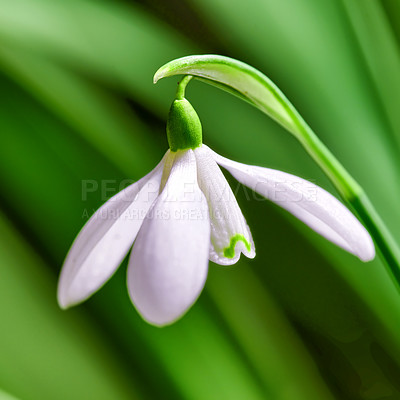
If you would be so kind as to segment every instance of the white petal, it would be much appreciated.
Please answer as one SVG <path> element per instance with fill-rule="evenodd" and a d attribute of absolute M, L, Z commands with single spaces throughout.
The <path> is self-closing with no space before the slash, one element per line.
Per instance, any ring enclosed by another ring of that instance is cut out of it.
<path fill-rule="evenodd" d="M 373 242 L 368 232 L 358 220 L 344 205 L 328 192 L 308 181 L 293 175 L 279 171 L 260 167 L 241 164 L 225 158 L 213 152 L 215 161 L 224 167 L 240 182 L 290 212 L 314 230 L 329 240 L 358 257 L 363 261 L 368 261 L 373 259 L 375 255 L 375 250 Z"/>
<path fill-rule="evenodd" d="M 58 302 L 63 309 L 83 301 L 100 288 L 112 275 L 116 270 L 129 250 L 149 209 L 158 195 L 164 164 L 169 152 L 168 152 L 156 168 L 140 180 L 120 192 L 105 203 L 89 220 L 77 236 L 67 256 L 62 269 L 58 286 Z"/>
<path fill-rule="evenodd" d="M 203 288 L 207 277 L 209 244 L 210 226 L 206 199 L 198 187 L 196 176 L 196 161 L 192 150 L 177 152 L 171 173 L 162 192 L 146 218 L 136 240 L 130 257 L 128 271 L 128 285 L 129 293 L 133 303 L 144 319 L 153 324 L 159 326 L 169 324 L 180 318 L 195 301 Z"/>
<path fill-rule="evenodd" d="M 209 148 L 204 145 L 194 150 L 196 157 L 198 169 L 198 180 L 200 188 L 206 196 L 209 208 L 211 225 L 211 235 L 210 260 L 221 265 L 230 265 L 236 263 L 240 257 L 241 253 L 250 258 L 254 258 L 255 254 L 255 247 L 250 230 L 245 220 L 234 195 L 228 183 L 217 164 L 213 159 L 213 155 Z"/>

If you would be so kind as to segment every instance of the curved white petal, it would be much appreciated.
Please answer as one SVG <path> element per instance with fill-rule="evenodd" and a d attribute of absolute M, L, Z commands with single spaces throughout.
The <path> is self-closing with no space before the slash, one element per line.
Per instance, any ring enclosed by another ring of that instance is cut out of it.
<path fill-rule="evenodd" d="M 200 188 L 206 196 L 209 208 L 211 225 L 211 233 L 210 260 L 221 265 L 230 265 L 236 263 L 240 257 L 241 253 L 250 258 L 255 258 L 255 248 L 251 233 L 234 195 L 228 183 L 214 159 L 212 153 L 208 147 L 204 145 L 194 150 L 197 162 L 198 180 Z"/>
<path fill-rule="evenodd" d="M 65 308 L 74 305 L 86 299 L 97 290 L 108 280 L 118 267 L 130 248 L 149 209 L 159 193 L 161 178 L 165 161 L 169 157 L 168 152 L 156 168 L 140 180 L 117 194 L 105 203 L 89 220 L 77 236 L 65 260 L 61 273 L 58 286 L 58 300 L 60 307 Z"/>
<path fill-rule="evenodd" d="M 308 181 L 293 175 L 279 171 L 260 167 L 241 164 L 225 158 L 213 152 L 215 161 L 224 167 L 240 182 L 290 212 L 314 230 L 329 240 L 358 257 L 363 261 L 368 261 L 373 259 L 375 255 L 375 250 L 373 242 L 368 232 L 353 214 L 338 200 L 328 192 Z"/>
<path fill-rule="evenodd" d="M 196 300 L 204 286 L 207 275 L 210 227 L 207 203 L 197 184 L 196 173 L 196 161 L 192 150 L 177 151 L 169 177 L 163 190 L 143 223 L 131 253 L 128 270 L 128 288 L 131 299 L 134 305 L 145 320 L 155 325 L 160 326 L 169 324 L 181 317 Z"/>

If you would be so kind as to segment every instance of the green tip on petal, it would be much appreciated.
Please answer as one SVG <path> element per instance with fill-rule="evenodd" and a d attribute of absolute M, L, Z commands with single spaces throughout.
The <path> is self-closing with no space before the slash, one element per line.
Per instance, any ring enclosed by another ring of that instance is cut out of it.
<path fill-rule="evenodd" d="M 237 234 L 232 237 L 231 238 L 229 246 L 224 249 L 224 256 L 227 258 L 234 258 L 235 254 L 235 247 L 237 243 L 237 242 L 242 241 L 245 245 L 247 250 L 249 251 L 251 250 L 251 246 L 247 239 L 241 234 Z"/>
<path fill-rule="evenodd" d="M 202 128 L 200 120 L 196 112 L 188 100 L 184 99 L 176 99 L 172 104 L 169 113 L 167 123 L 167 136 L 170 149 L 174 152 L 179 150 L 194 149 L 202 145 Z"/>

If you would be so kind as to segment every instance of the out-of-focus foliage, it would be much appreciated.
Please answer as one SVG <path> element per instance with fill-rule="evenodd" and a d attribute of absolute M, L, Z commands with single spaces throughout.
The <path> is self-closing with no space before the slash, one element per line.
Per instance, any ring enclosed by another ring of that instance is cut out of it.
<path fill-rule="evenodd" d="M 170 79 L 153 86 L 152 75 L 166 61 L 189 54 L 218 53 L 243 60 L 264 72 L 279 86 L 321 138 L 363 186 L 397 239 L 400 235 L 400 122 L 396 104 L 400 104 L 399 76 L 400 6 L 397 1 L 317 0 L 251 0 L 244 2 L 221 0 L 190 0 L 178 1 L 0 0 L 0 216 L 0 389 L 0 399 L 12 396 L 25 400 L 82 399 L 225 399 L 229 400 L 400 399 L 400 297 L 379 260 L 365 264 L 331 245 L 270 203 L 263 201 L 231 180 L 232 186 L 254 235 L 258 256 L 229 268 L 211 265 L 206 289 L 192 310 L 172 327 L 158 329 L 144 323 L 130 304 L 125 287 L 125 263 L 108 284 L 85 304 L 64 313 L 56 305 L 56 279 L 69 245 L 90 214 L 118 189 L 149 171 L 166 151 L 165 121 L 177 80 Z M 334 192 L 327 179 L 288 133 L 257 111 L 234 97 L 195 81 L 186 90 L 203 123 L 205 142 L 222 154 L 242 162 L 276 168 L 305 177 Z M 99 184 L 97 190 L 83 192 L 87 182 Z"/>

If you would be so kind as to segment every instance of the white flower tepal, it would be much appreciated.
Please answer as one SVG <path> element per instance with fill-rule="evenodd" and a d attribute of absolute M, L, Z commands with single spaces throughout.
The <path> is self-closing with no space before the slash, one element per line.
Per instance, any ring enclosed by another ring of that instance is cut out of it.
<path fill-rule="evenodd" d="M 66 308 L 84 301 L 102 286 L 114 273 L 131 248 L 127 278 L 128 291 L 133 304 L 144 319 L 150 323 L 159 326 L 168 325 L 181 317 L 193 304 L 201 293 L 206 280 L 209 260 L 222 265 L 231 265 L 239 260 L 241 253 L 250 258 L 255 258 L 255 247 L 250 230 L 229 185 L 217 164 L 227 169 L 238 181 L 287 210 L 324 237 L 364 261 L 374 259 L 375 251 L 370 235 L 353 214 L 336 198 L 321 188 L 300 178 L 280 171 L 237 163 L 219 155 L 201 143 L 201 125 L 190 104 L 179 99 L 178 108 L 171 107 L 170 115 L 178 109 L 178 113 L 171 118 L 168 135 L 171 148 L 153 171 L 106 202 L 90 219 L 79 234 L 68 253 L 60 277 L 58 291 L 58 300 L 61 307 Z M 195 123 L 191 123 L 190 118 L 196 118 Z M 184 122 L 180 127 L 180 117 Z"/>

